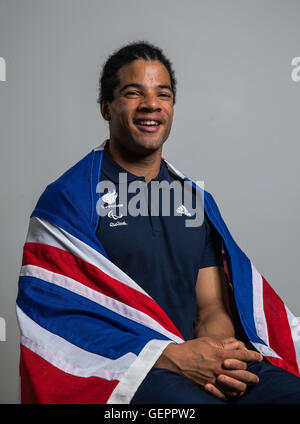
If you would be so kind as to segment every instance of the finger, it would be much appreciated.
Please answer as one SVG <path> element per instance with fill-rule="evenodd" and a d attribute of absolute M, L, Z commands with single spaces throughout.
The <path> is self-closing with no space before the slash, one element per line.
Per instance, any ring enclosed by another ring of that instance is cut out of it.
<path fill-rule="evenodd" d="M 223 341 L 223 347 L 225 350 L 240 349 L 247 349 L 244 344 L 243 342 L 236 340 L 232 340 L 234 341 Z"/>
<path fill-rule="evenodd" d="M 221 341 L 224 343 L 234 342 L 238 340 L 233 337 L 229 337 Z"/>
<path fill-rule="evenodd" d="M 241 392 L 235 390 L 228 386 L 218 383 L 218 381 L 216 381 L 215 386 L 218 390 L 226 396 L 227 400 L 239 397 L 239 396 Z"/>
<path fill-rule="evenodd" d="M 219 375 L 222 375 L 227 376 L 230 378 L 234 378 L 234 379 L 247 384 L 257 384 L 259 381 L 259 379 L 257 375 L 252 373 L 248 371 L 242 370 L 224 370 L 222 374 Z"/>
<path fill-rule="evenodd" d="M 236 350 L 231 350 L 230 353 L 228 349 L 226 352 L 226 358 L 223 359 L 232 359 L 230 358 L 241 360 L 239 361 L 244 361 L 248 362 L 253 361 L 260 362 L 263 360 L 263 356 L 259 353 L 258 352 L 246 349 L 234 349 Z"/>
<path fill-rule="evenodd" d="M 223 385 L 216 382 L 215 384 L 209 383 L 208 383 L 204 386 L 205 390 L 214 396 L 225 401 L 226 400 L 237 398 L 242 396 L 245 392 L 243 390 L 242 392 L 232 391 L 230 387 L 227 387 Z"/>
<path fill-rule="evenodd" d="M 235 359 L 226 359 L 222 364 L 224 368 L 234 370 L 246 370 L 247 368 L 247 364 L 246 362 Z"/>
<path fill-rule="evenodd" d="M 222 400 L 226 401 L 228 399 L 222 391 L 218 389 L 215 385 L 208 383 L 209 384 L 205 384 L 204 387 L 205 391 L 206 391 L 212 395 Z"/>
<path fill-rule="evenodd" d="M 228 375 L 220 374 L 217 378 L 217 382 L 226 387 L 230 389 L 230 391 L 240 392 L 244 392 L 245 391 L 247 387 L 246 383 L 243 382 L 229 376 Z"/>
<path fill-rule="evenodd" d="M 223 340 L 222 341 L 223 344 L 227 344 L 236 343 L 238 344 L 239 348 L 246 348 L 244 343 L 242 341 L 238 340 L 233 337 L 228 337 L 230 338 L 227 338 Z"/>

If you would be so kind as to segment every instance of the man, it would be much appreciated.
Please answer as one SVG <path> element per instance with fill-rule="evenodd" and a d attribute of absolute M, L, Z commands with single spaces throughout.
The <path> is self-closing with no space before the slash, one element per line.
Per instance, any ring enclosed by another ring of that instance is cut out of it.
<path fill-rule="evenodd" d="M 264 332 L 261 311 L 253 311 L 260 320 L 260 330 L 254 334 L 251 328 L 252 317 L 245 319 L 249 299 L 240 299 L 242 282 L 236 283 L 236 268 L 243 277 L 246 259 L 232 243 L 217 215 L 217 211 L 207 195 L 202 225 L 188 226 L 186 220 L 198 198 L 199 190 L 192 184 L 191 203 L 177 204 L 171 195 L 174 205 L 169 215 L 163 215 L 161 201 L 154 205 L 153 187 L 163 182 L 179 184 L 181 195 L 186 193 L 183 176 L 162 159 L 162 148 L 171 130 L 176 92 L 176 82 L 171 64 L 160 49 L 144 42 L 127 45 L 111 56 L 104 66 L 100 82 L 99 101 L 103 118 L 109 123 L 109 140 L 47 188 L 34 211 L 24 254 L 18 301 L 18 314 L 23 335 L 21 367 L 24 402 L 54 402 L 79 403 L 83 402 L 166 403 L 300 403 L 300 388 L 299 371 L 295 355 L 285 359 L 259 337 Z M 138 202 L 145 202 L 144 213 L 130 215 L 125 207 L 134 204 L 133 184 L 142 192 Z M 45 377 L 61 382 L 64 389 L 45 386 Z M 227 254 L 226 271 L 221 255 L 222 242 Z M 236 305 L 228 282 L 238 285 L 234 289 Z M 93 187 L 89 196 L 85 180 Z M 103 191 L 101 184 L 114 187 Z M 128 198 L 120 197 L 124 187 Z M 95 191 L 99 195 L 95 212 Z M 43 371 L 44 381 L 38 376 Z"/>

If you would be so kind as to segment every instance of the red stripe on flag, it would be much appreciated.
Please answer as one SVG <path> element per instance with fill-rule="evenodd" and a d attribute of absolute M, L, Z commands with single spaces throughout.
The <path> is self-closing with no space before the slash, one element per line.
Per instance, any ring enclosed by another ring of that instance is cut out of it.
<path fill-rule="evenodd" d="M 269 341 L 270 346 L 283 360 L 272 358 L 272 364 L 283 367 L 288 371 L 299 376 L 299 370 L 297 365 L 296 354 L 286 311 L 283 301 L 280 298 L 268 283 L 262 275 L 263 285 L 263 294 L 264 310 L 268 329 Z"/>
<path fill-rule="evenodd" d="M 21 344 L 20 368 L 21 386 L 21 403 L 26 404 L 104 404 L 108 401 L 111 394 L 120 381 L 116 380 L 109 381 L 98 377 L 79 377 L 63 372 Z"/>
<path fill-rule="evenodd" d="M 40 243 L 25 243 L 23 257 L 22 265 L 35 265 L 56 273 L 63 275 L 75 280 L 96 291 L 102 293 L 142 312 L 153 318 L 167 330 L 179 337 L 183 339 L 183 337 L 167 315 L 153 299 L 109 276 L 95 266 L 81 259 L 62 249 Z"/>

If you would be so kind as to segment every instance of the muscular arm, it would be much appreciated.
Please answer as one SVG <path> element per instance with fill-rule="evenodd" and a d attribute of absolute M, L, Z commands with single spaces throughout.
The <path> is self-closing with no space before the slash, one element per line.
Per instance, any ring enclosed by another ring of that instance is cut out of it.
<path fill-rule="evenodd" d="M 218 267 L 210 267 L 199 270 L 196 286 L 197 304 L 197 313 L 195 319 L 195 339 L 187 341 L 181 344 L 169 344 L 153 367 L 166 368 L 182 374 L 196 383 L 202 386 L 212 394 L 225 400 L 228 396 L 242 394 L 246 389 L 247 383 L 257 383 L 258 379 L 255 375 L 247 371 L 247 361 L 261 361 L 262 357 L 259 353 L 245 349 L 242 342 L 234 340 L 234 326 L 230 314 L 225 276 L 222 269 Z"/>
<path fill-rule="evenodd" d="M 197 307 L 197 314 L 195 318 L 195 337 L 203 337 L 207 336 L 215 339 L 222 340 L 235 336 L 234 326 L 231 318 L 231 314 L 228 297 L 228 288 L 225 274 L 221 267 L 214 266 L 203 268 L 199 270 L 196 285 Z"/>

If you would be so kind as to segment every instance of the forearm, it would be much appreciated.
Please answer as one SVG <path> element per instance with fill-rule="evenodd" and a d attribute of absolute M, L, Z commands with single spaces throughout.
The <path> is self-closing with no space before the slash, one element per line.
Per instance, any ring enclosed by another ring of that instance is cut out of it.
<path fill-rule="evenodd" d="M 174 352 L 175 354 L 177 350 L 179 345 L 175 343 L 170 343 L 164 350 L 154 365 L 153 368 L 165 368 L 176 372 L 180 372 L 179 368 L 174 361 L 173 358 Z"/>
<path fill-rule="evenodd" d="M 220 340 L 225 339 L 231 337 L 235 337 L 235 331 L 233 323 L 231 318 L 229 314 L 225 310 L 220 308 L 221 309 L 216 310 L 202 318 L 202 319 L 198 318 L 195 323 L 195 338 L 204 337 L 209 337 Z"/>
<path fill-rule="evenodd" d="M 196 321 L 195 330 L 195 338 L 205 337 L 209 337 L 215 340 L 221 341 L 230 337 L 235 337 L 235 332 L 233 324 L 230 316 L 227 312 L 222 309 L 220 309 L 206 315 L 205 319 Z M 169 344 L 165 350 L 154 366 L 160 368 L 167 368 L 174 371 L 178 371 L 176 364 L 172 361 L 173 353 L 178 350 L 176 344 Z"/>

